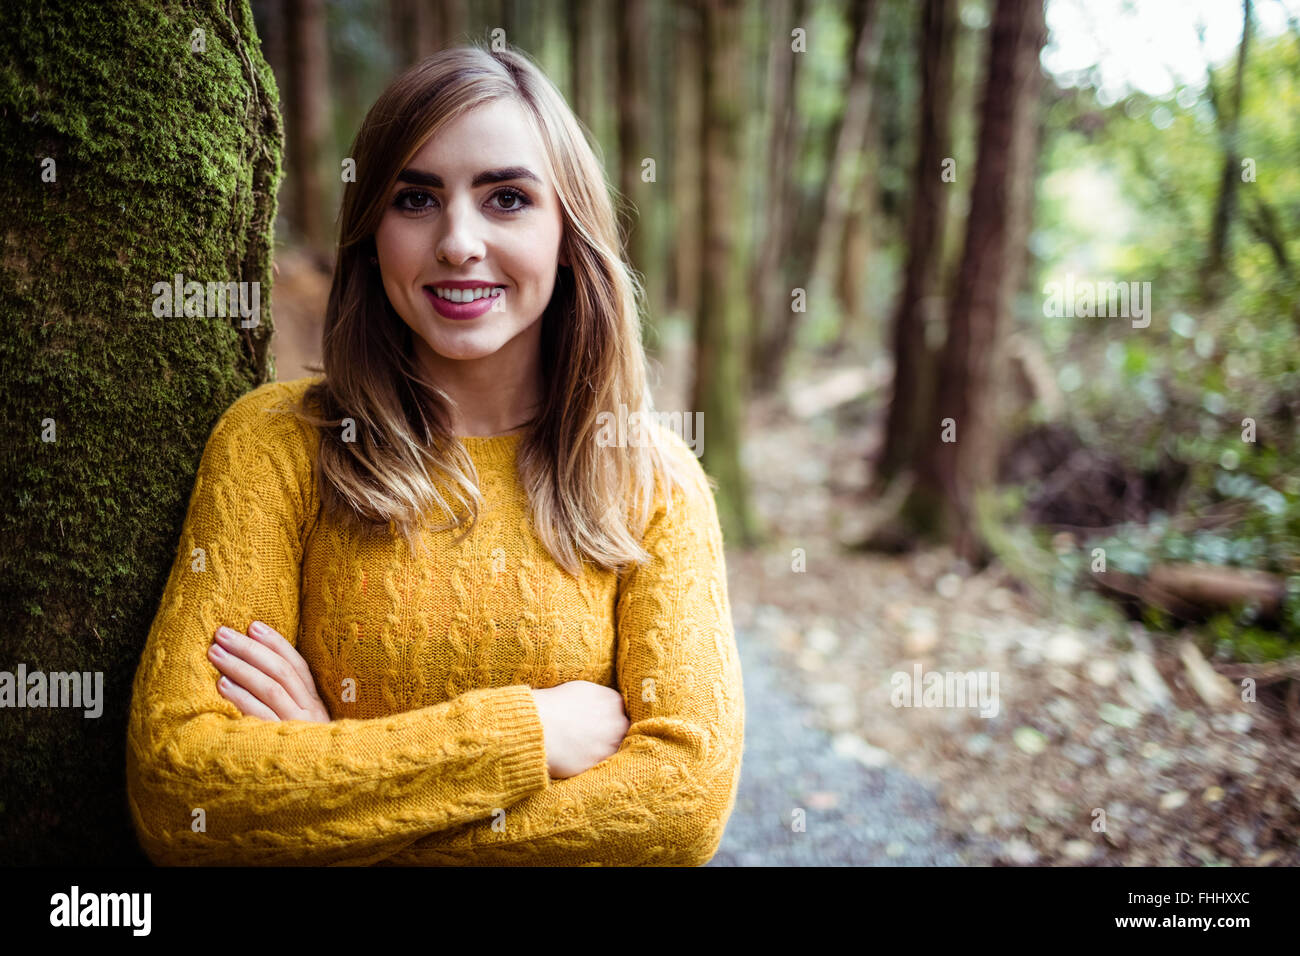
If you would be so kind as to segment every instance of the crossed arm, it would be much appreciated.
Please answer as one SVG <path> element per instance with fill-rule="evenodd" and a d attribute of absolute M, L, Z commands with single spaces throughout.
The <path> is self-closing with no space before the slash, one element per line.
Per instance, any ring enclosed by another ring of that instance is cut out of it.
<path fill-rule="evenodd" d="M 216 427 L 204 455 L 171 576 L 137 673 L 128 732 L 128 789 L 133 818 L 147 853 L 157 864 L 534 864 L 560 865 L 703 864 L 714 854 L 736 797 L 743 740 L 744 700 L 727 594 L 721 535 L 711 494 L 656 513 L 642 541 L 653 559 L 624 576 L 617 602 L 617 684 L 631 725 L 616 754 L 572 778 L 549 779 L 541 719 L 528 686 L 475 689 L 442 704 L 374 719 L 329 721 L 305 663 L 284 635 L 296 635 L 302 530 L 313 506 L 308 451 L 259 415 L 277 387 L 265 386 L 239 400 Z M 239 632 L 220 653 L 211 650 L 219 624 L 239 628 L 255 620 L 270 626 L 267 634 Z M 190 556 L 199 545 L 210 548 L 210 567 L 201 574 L 190 567 Z"/>
<path fill-rule="evenodd" d="M 618 684 L 631 725 L 617 753 L 590 769 L 497 807 L 486 818 L 429 832 L 378 862 L 385 864 L 701 865 L 715 853 L 734 801 L 743 744 L 743 692 L 721 562 L 721 537 L 685 508 L 653 523 L 646 540 L 653 562 L 634 572 L 621 591 L 618 607 Z M 267 637 L 237 636 L 237 657 L 213 661 L 237 686 L 221 692 L 245 713 L 275 719 L 329 719 L 317 697 L 306 664 L 287 641 L 273 632 Z"/>

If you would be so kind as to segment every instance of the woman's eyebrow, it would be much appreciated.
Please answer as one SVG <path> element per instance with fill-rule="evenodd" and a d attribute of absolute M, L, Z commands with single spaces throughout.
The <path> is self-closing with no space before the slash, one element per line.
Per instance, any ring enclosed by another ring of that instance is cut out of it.
<path fill-rule="evenodd" d="M 477 174 L 472 181 L 471 186 L 476 188 L 482 185 L 512 180 L 528 180 L 539 186 L 542 185 L 540 178 L 525 166 L 512 166 L 483 171 Z M 405 168 L 398 174 L 397 181 L 437 188 L 444 188 L 444 183 L 440 176 L 410 168 Z"/>

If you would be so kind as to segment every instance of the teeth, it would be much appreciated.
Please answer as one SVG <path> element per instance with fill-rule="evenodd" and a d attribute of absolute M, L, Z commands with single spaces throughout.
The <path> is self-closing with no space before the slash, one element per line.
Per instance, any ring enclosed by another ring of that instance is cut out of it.
<path fill-rule="evenodd" d="M 487 296 L 496 297 L 504 291 L 501 287 L 480 287 L 473 289 L 444 289 L 437 287 L 431 287 L 437 296 L 453 302 L 461 303 L 468 302 Z"/>

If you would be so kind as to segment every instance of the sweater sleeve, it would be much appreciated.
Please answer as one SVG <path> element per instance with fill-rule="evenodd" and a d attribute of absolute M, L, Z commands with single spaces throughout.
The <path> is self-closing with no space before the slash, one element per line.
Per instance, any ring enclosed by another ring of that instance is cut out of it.
<path fill-rule="evenodd" d="M 744 715 L 743 687 L 729 604 L 723 544 L 715 503 L 699 461 L 675 435 L 667 434 L 699 493 L 691 500 L 675 494 L 671 512 L 659 504 L 642 541 L 652 560 L 630 571 L 620 582 L 616 611 L 617 636 L 616 671 L 630 725 L 620 749 L 611 757 L 575 777 L 551 781 L 546 789 L 529 795 L 495 818 L 428 835 L 383 861 L 381 865 L 703 865 L 716 853 L 737 794 L 742 758 Z"/>
<path fill-rule="evenodd" d="M 297 644 L 303 543 L 318 509 L 311 452 L 315 436 L 309 427 L 270 407 L 291 390 L 273 382 L 242 396 L 220 417 L 203 452 L 174 562 L 135 676 L 127 733 L 128 805 L 142 848 L 159 865 L 362 864 L 374 862 L 421 835 L 485 818 L 548 785 L 543 729 L 530 688 L 524 685 L 476 689 L 441 704 L 379 718 L 280 722 L 245 716 L 217 691 L 218 671 L 206 657 L 216 629 L 224 624 L 245 632 L 253 620 L 262 620 Z"/>

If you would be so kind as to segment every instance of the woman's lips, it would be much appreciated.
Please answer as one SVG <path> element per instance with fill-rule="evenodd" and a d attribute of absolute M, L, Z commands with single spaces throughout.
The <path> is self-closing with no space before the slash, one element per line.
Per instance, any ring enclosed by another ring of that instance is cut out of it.
<path fill-rule="evenodd" d="M 469 302 L 458 303 L 438 296 L 431 287 L 426 286 L 422 289 L 432 303 L 436 311 L 444 317 L 456 320 L 466 320 L 475 318 L 489 311 L 497 300 L 504 296 L 505 292 L 503 287 L 495 296 L 487 295 Z"/>

